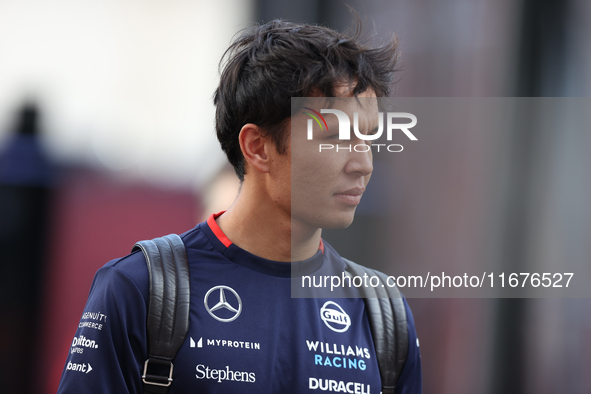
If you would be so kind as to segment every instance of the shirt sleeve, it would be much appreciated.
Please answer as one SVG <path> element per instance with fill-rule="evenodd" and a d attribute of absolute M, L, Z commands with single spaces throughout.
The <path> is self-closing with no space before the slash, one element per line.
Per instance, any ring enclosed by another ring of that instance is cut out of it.
<path fill-rule="evenodd" d="M 406 299 L 404 299 L 404 303 L 406 311 L 408 330 L 408 348 L 407 359 L 395 388 L 395 394 L 422 394 L 422 375 L 419 342 L 416 332 L 414 318 Z"/>
<path fill-rule="evenodd" d="M 114 264 L 108 264 L 97 272 L 94 278 L 90 293 L 76 333 L 71 345 L 58 390 L 58 394 L 75 393 L 99 393 L 103 394 L 142 393 L 141 375 L 144 362 L 147 356 L 146 319 L 147 301 L 137 284 L 125 271 L 120 269 Z"/>

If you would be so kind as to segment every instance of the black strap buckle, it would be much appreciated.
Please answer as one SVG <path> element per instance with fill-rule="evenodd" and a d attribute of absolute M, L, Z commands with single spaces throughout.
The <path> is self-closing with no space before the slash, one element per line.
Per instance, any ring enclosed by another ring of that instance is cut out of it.
<path fill-rule="evenodd" d="M 144 368 L 142 376 L 142 380 L 145 384 L 149 384 L 154 385 L 166 387 L 170 386 L 173 380 L 172 378 L 173 372 L 173 366 L 172 362 L 168 361 L 150 358 L 145 361 Z M 170 366 L 169 373 L 168 377 L 160 375 L 153 375 L 147 373 L 148 369 L 148 365 L 151 360 L 154 364 L 158 364 L 164 366 Z"/>

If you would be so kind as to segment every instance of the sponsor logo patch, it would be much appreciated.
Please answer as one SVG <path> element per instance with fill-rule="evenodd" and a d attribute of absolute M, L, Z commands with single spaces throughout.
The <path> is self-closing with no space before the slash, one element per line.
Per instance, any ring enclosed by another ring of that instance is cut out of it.
<path fill-rule="evenodd" d="M 341 333 L 347 331 L 351 324 L 351 320 L 348 314 L 336 303 L 332 301 L 327 301 L 322 307 L 320 311 L 320 315 L 322 320 L 326 325 L 327 327 L 336 332 Z"/>
<path fill-rule="evenodd" d="M 76 363 L 68 362 L 67 367 L 66 365 L 66 370 L 69 370 L 78 372 L 82 372 L 87 374 L 93 370 L 93 369 L 90 364 L 91 363 Z"/>
<path fill-rule="evenodd" d="M 225 369 L 213 369 L 208 366 L 202 364 L 196 365 L 196 379 L 204 379 L 217 380 L 218 384 L 224 381 L 231 381 L 253 383 L 257 380 L 254 372 L 250 372 L 232 371 L 229 366 L 226 366 Z"/>
<path fill-rule="evenodd" d="M 242 302 L 240 297 L 236 291 L 227 286 L 221 285 L 212 288 L 205 294 L 204 303 L 207 312 L 215 319 L 222 322 L 230 322 L 235 320 L 241 314 L 242 308 Z"/>
<path fill-rule="evenodd" d="M 224 347 L 240 349 L 245 349 L 260 350 L 262 345 L 258 342 L 241 341 L 229 339 L 200 338 L 196 341 L 191 337 L 189 337 L 189 346 L 192 348 L 203 348 L 204 346 L 211 347 Z"/>
<path fill-rule="evenodd" d="M 325 379 L 310 377 L 309 380 L 309 390 L 318 390 L 325 391 L 346 393 L 357 394 L 371 394 L 370 385 L 356 382 L 350 382 L 338 381 L 330 379 Z"/>
<path fill-rule="evenodd" d="M 365 347 L 340 345 L 333 343 L 331 344 L 318 341 L 312 341 L 306 340 L 306 344 L 309 351 L 314 353 L 314 365 L 318 366 L 358 370 L 365 371 L 367 367 L 367 362 L 363 359 L 370 359 L 370 354 L 369 349 Z"/>
<path fill-rule="evenodd" d="M 74 337 L 71 347 L 71 354 L 77 353 L 81 354 L 84 352 L 84 348 L 86 348 L 95 349 L 99 347 L 95 340 L 89 339 L 87 338 L 83 335 L 79 335 L 78 337 Z"/>

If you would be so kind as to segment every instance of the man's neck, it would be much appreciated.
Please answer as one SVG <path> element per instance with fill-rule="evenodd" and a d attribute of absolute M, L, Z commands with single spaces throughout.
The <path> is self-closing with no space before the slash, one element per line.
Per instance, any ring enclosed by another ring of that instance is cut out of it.
<path fill-rule="evenodd" d="M 257 193 L 257 188 L 247 188 L 243 187 L 234 204 L 222 215 L 216 219 L 217 224 L 228 239 L 241 248 L 255 255 L 269 260 L 285 262 L 304 260 L 311 257 L 317 252 L 320 243 L 321 229 L 314 229 L 304 225 L 296 223 L 291 219 L 290 209 L 283 209 L 272 201 L 267 201 L 268 197 L 261 193 Z"/>

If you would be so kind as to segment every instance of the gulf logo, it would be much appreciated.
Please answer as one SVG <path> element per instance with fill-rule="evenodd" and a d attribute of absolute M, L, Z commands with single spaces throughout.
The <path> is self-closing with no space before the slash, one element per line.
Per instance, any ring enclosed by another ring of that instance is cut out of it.
<path fill-rule="evenodd" d="M 323 321 L 327 326 L 327 327 L 336 332 L 345 332 L 349 328 L 351 324 L 351 320 L 348 314 L 336 303 L 332 301 L 327 301 L 322 307 L 320 311 L 320 316 Z"/>

